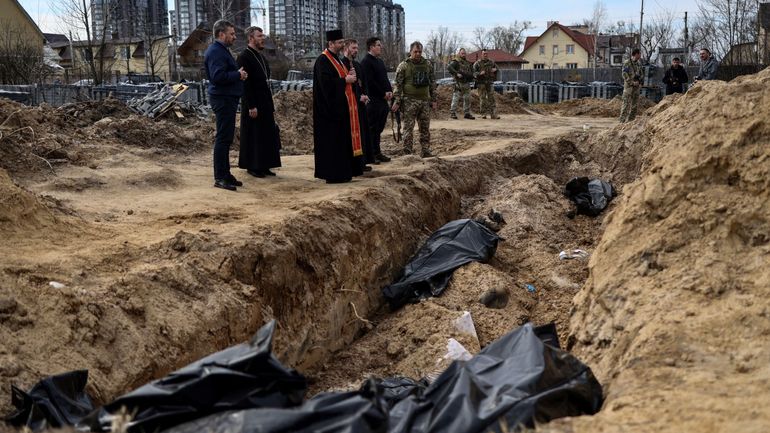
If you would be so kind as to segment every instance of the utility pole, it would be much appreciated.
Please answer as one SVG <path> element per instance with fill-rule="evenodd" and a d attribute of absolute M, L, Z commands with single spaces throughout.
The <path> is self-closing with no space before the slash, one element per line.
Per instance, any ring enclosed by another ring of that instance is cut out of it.
<path fill-rule="evenodd" d="M 641 0 L 640 20 L 639 35 L 638 47 L 641 48 L 643 39 L 642 40 L 643 26 L 644 6 L 644 0 Z"/>
<path fill-rule="evenodd" d="M 689 45 L 688 22 L 688 13 L 689 12 L 685 11 L 684 16 L 684 40 L 685 62 L 685 66 L 689 66 L 690 60 L 690 51 Z"/>

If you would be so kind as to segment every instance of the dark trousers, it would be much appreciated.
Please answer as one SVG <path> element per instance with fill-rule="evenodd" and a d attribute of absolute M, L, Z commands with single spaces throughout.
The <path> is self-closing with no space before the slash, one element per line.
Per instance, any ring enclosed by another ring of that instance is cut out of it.
<path fill-rule="evenodd" d="M 210 105 L 216 116 L 216 135 L 213 153 L 214 176 L 215 180 L 226 180 L 231 176 L 229 158 L 229 151 L 234 137 L 236 114 L 239 101 L 239 97 L 233 96 L 209 95 L 209 99 Z"/>
<path fill-rule="evenodd" d="M 381 154 L 380 140 L 386 124 L 389 112 L 390 111 L 387 102 L 383 99 L 372 99 L 368 105 L 367 103 L 367 113 L 372 146 L 373 155 L 377 155 Z"/>

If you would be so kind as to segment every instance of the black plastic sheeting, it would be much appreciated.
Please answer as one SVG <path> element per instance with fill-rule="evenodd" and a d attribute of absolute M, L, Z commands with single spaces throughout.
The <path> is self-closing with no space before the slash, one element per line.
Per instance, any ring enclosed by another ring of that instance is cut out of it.
<path fill-rule="evenodd" d="M 438 296 L 444 291 L 455 269 L 472 261 L 485 262 L 491 258 L 495 251 L 500 238 L 493 232 L 482 224 L 471 219 L 462 219 L 447 223 L 432 234 L 404 268 L 398 281 L 386 287 L 381 291 L 393 310 L 409 302 L 416 302 L 427 297 Z"/>
<path fill-rule="evenodd" d="M 59 428 L 76 424 L 87 415 L 93 411 L 94 407 L 89 397 L 85 391 L 88 375 L 87 370 L 78 370 L 44 378 L 32 387 L 30 391 L 25 392 L 12 385 L 12 404 L 17 410 L 4 420 L 9 424 L 16 427 L 26 426 L 34 432 L 49 428 Z"/>
<path fill-rule="evenodd" d="M 263 408 L 220 413 L 175 427 L 165 433 L 229 432 L 250 433 L 307 432 L 350 433 L 390 432 L 394 433 L 470 433 L 514 431 L 562 417 L 597 413 L 602 403 L 602 389 L 589 368 L 571 355 L 542 341 L 554 341 L 556 328 L 552 325 L 536 328 L 527 324 L 491 344 L 467 362 L 456 361 L 429 386 L 425 382 L 402 377 L 366 381 L 358 392 L 320 394 L 297 408 L 277 409 Z"/>
<path fill-rule="evenodd" d="M 286 368 L 272 355 L 271 350 L 275 321 L 271 321 L 260 329 L 251 342 L 234 346 L 206 357 L 176 371 L 161 379 L 143 386 L 119 398 L 102 408 L 89 422 L 93 431 L 109 431 L 112 416 L 123 407 L 135 415 L 128 424 L 128 432 L 154 432 L 215 413 L 237 409 L 269 407 L 274 408 L 292 407 L 301 404 L 307 388 L 306 378 L 294 370 Z"/>
<path fill-rule="evenodd" d="M 515 431 L 522 426 L 532 428 L 535 422 L 544 423 L 560 417 L 594 414 L 601 408 L 603 399 L 600 385 L 589 368 L 572 355 L 542 342 L 531 324 L 527 324 L 493 342 L 467 362 L 455 361 L 425 390 L 422 396 L 410 396 L 397 403 L 390 411 L 389 433 L 462 433 Z"/>
<path fill-rule="evenodd" d="M 565 194 L 577 207 L 576 213 L 591 216 L 597 216 L 606 208 L 609 203 L 617 194 L 615 188 L 609 183 L 600 179 L 590 179 L 587 177 L 577 177 L 570 180 L 565 187 Z"/>
<path fill-rule="evenodd" d="M 235 411 L 219 414 L 178 426 L 163 433 L 234 433 L 284 433 L 288 432 L 327 433 L 386 433 L 388 425 L 388 414 L 384 399 L 378 393 L 376 385 L 370 381 L 361 390 L 353 392 L 323 393 L 309 400 L 299 408 L 275 409 L 266 408 Z"/>

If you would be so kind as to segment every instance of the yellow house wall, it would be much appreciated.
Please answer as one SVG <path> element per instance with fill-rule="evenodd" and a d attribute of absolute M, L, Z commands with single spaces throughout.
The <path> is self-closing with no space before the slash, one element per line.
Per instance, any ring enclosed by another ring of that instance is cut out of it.
<path fill-rule="evenodd" d="M 35 24 L 30 19 L 23 9 L 13 0 L 0 0 L 0 30 L 4 31 L 19 32 L 20 36 L 34 46 L 42 49 L 45 42 L 44 37 Z"/>
<path fill-rule="evenodd" d="M 522 69 L 534 69 L 535 64 L 545 64 L 544 69 L 551 69 L 552 65 L 557 69 L 564 69 L 568 63 L 577 63 L 577 68 L 585 68 L 589 67 L 589 57 L 588 52 L 562 30 L 553 26 L 537 40 L 534 44 L 520 55 L 530 63 L 522 65 Z M 574 45 L 575 49 L 573 54 L 567 54 L 567 45 Z M 555 55 L 552 54 L 554 45 L 558 45 L 560 51 Z M 545 54 L 541 55 L 539 49 L 540 45 L 545 45 Z"/>
<path fill-rule="evenodd" d="M 140 74 L 150 74 L 150 69 L 149 61 L 145 62 L 145 57 L 138 58 L 130 57 L 127 62 L 122 53 L 126 45 L 115 45 L 115 58 L 105 60 L 105 68 L 125 76 L 128 72 Z M 153 49 L 156 61 L 154 73 L 162 78 L 167 78 L 170 72 L 167 40 L 155 42 Z M 81 49 L 76 49 L 79 64 L 84 64 Z M 133 54 L 137 47 L 137 44 L 130 44 L 130 52 Z"/>

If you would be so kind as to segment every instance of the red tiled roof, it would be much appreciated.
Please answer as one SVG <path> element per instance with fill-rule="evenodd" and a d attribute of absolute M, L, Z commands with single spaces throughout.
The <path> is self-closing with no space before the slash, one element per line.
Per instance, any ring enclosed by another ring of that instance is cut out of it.
<path fill-rule="evenodd" d="M 520 57 L 507 52 L 502 50 L 494 49 L 492 50 L 487 50 L 488 55 L 489 59 L 490 59 L 497 63 L 529 63 L 528 61 Z M 472 63 L 476 61 L 481 58 L 481 50 L 471 53 L 467 54 L 466 59 Z"/>
<path fill-rule="evenodd" d="M 594 48 L 594 35 L 587 35 L 569 28 L 558 23 L 554 23 L 539 36 L 530 36 L 526 38 L 524 48 L 521 53 L 523 53 L 547 33 L 552 28 L 556 26 L 566 34 L 589 53 L 589 55 L 593 54 Z"/>

